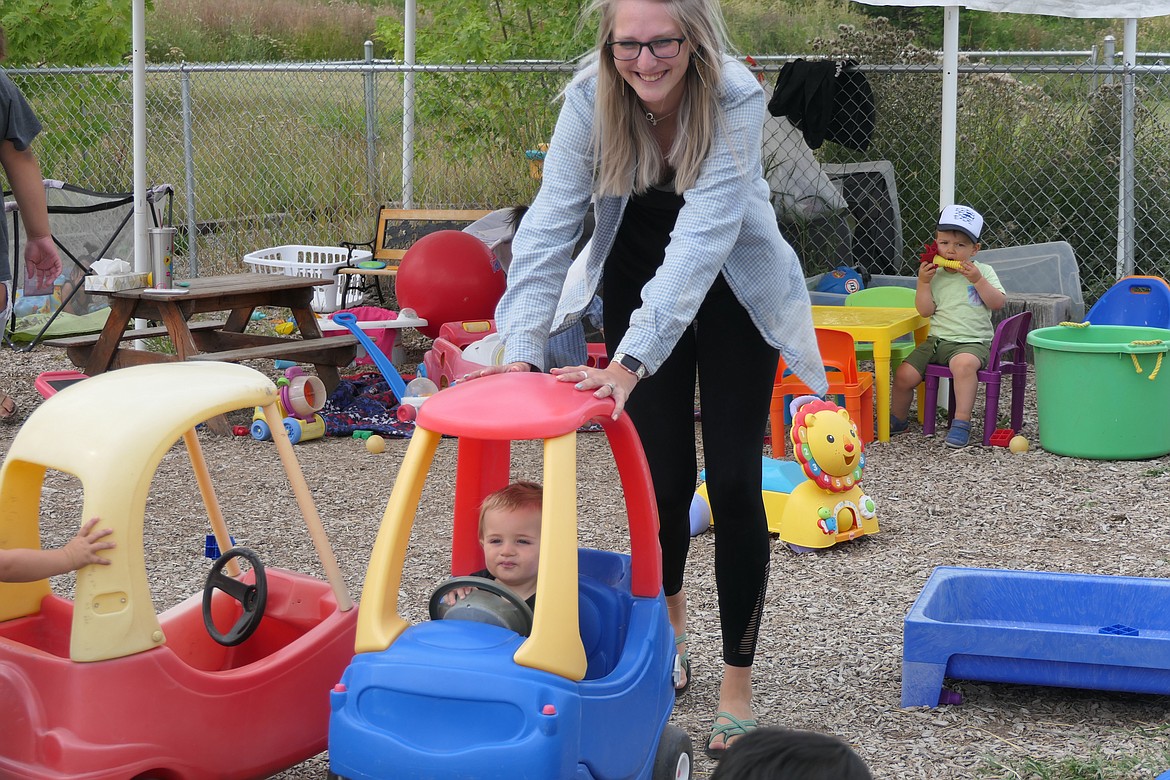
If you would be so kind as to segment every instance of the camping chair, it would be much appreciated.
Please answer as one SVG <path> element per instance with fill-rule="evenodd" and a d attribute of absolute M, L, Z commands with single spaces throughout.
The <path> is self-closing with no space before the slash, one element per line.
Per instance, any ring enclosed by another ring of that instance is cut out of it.
<path fill-rule="evenodd" d="M 26 239 L 17 203 L 5 192 L 4 215 L 11 214 L 11 260 L 13 271 L 13 305 L 5 330 L 5 342 L 30 339 L 22 351 L 32 350 L 57 322 L 53 336 L 99 331 L 105 322 L 80 316 L 71 321 L 78 329 L 61 328 L 58 320 L 66 311 L 93 313 L 106 307 L 103 301 L 91 299 L 84 289 L 84 278 L 92 273 L 90 266 L 99 259 L 115 257 L 130 261 L 134 254 L 134 193 L 99 193 L 54 180 L 44 180 L 51 231 L 63 264 L 59 290 L 40 299 L 25 298 L 23 303 L 16 298 L 23 262 L 22 241 Z M 171 222 L 173 188 L 168 183 L 149 188 L 146 194 L 152 226 L 158 227 Z M 20 327 L 18 320 L 25 320 L 25 327 Z M 165 216 L 161 207 L 165 200 Z"/>
<path fill-rule="evenodd" d="M 816 328 L 818 346 L 829 383 L 828 395 L 844 395 L 845 407 L 854 423 L 858 426 L 858 432 L 864 444 L 872 443 L 874 436 L 874 377 L 872 372 L 858 372 L 853 337 L 846 332 L 820 328 Z M 770 418 L 772 449 L 775 457 L 780 457 L 785 447 L 785 420 L 786 398 L 813 394 L 809 388 L 789 371 L 782 357 L 778 364 L 770 408 Z"/>
<path fill-rule="evenodd" d="M 985 398 L 983 446 L 990 446 L 992 436 L 996 429 L 1001 381 L 1005 375 L 1011 375 L 1011 428 L 1018 433 L 1022 426 L 1028 363 L 1025 356 L 1026 340 L 1033 312 L 1025 311 L 1000 321 L 997 327 L 990 349 L 989 367 L 977 372 L 978 381 L 985 384 Z M 931 413 L 936 407 L 940 378 L 954 379 L 948 366 L 928 364 L 925 373 L 925 390 L 923 435 L 934 435 L 936 415 Z M 952 380 L 949 395 L 948 420 L 953 419 L 955 408 L 955 400 Z"/>
<path fill-rule="evenodd" d="M 914 308 L 916 291 L 912 288 L 897 286 L 877 286 L 863 289 L 845 296 L 844 306 Z M 895 369 L 917 346 L 911 333 L 894 341 L 891 346 L 891 370 Z M 869 342 L 856 342 L 855 351 L 858 360 L 873 360 L 873 344 Z"/>

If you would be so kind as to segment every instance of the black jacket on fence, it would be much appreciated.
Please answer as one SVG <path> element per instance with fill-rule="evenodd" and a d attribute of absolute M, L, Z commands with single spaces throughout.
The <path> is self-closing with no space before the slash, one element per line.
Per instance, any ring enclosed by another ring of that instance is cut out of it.
<path fill-rule="evenodd" d="M 877 122 L 872 88 L 854 61 L 807 61 L 799 58 L 783 65 L 767 108 L 773 116 L 784 116 L 802 131 L 806 142 L 811 149 L 818 149 L 826 139 L 851 149 L 864 151 L 868 149 Z"/>

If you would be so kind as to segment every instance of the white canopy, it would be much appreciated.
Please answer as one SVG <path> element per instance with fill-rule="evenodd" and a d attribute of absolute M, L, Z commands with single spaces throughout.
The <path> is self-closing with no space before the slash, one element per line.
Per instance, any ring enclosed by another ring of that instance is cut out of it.
<path fill-rule="evenodd" d="M 856 0 L 862 4 L 905 7 L 938 7 L 951 5 L 971 10 L 1004 13 L 1047 15 L 1074 18 L 1140 18 L 1170 15 L 1170 2 L 1158 2 L 1154 0 L 1124 0 L 1120 2 L 1096 2 L 1092 0 L 986 0 L 976 0 L 955 4 L 940 2 L 912 2 L 908 0 Z"/>

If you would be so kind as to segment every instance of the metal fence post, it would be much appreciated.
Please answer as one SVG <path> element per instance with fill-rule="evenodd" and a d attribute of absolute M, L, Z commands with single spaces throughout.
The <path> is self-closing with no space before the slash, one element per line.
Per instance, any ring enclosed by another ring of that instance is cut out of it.
<path fill-rule="evenodd" d="M 414 208 L 413 185 L 415 74 L 412 68 L 403 74 L 403 123 L 402 146 L 402 208 Z M 413 67 L 415 63 L 415 28 L 417 8 L 416 0 L 406 0 L 405 21 L 404 61 L 407 66 Z"/>
<path fill-rule="evenodd" d="M 1136 38 L 1137 24 L 1136 19 L 1126 19 L 1124 30 L 1123 64 L 1124 62 L 1120 150 L 1120 183 L 1118 229 L 1118 257 L 1117 278 L 1133 274 L 1134 267 L 1135 191 L 1134 150 L 1135 76 L 1133 69 L 1136 63 Z"/>
<path fill-rule="evenodd" d="M 366 150 L 367 182 L 369 196 L 374 203 L 380 202 L 379 196 L 377 192 L 376 159 L 376 116 L 375 73 L 372 67 L 368 67 L 363 76 L 365 97 Z M 364 53 L 367 66 L 372 66 L 373 60 L 373 41 L 367 40 L 364 44 Z"/>
<path fill-rule="evenodd" d="M 196 224 L 194 162 L 190 81 L 190 72 L 185 68 L 185 61 L 180 63 L 181 103 L 184 151 L 185 189 L 187 224 L 187 248 L 189 272 L 192 276 L 198 276 L 197 245 L 198 234 Z"/>
<path fill-rule="evenodd" d="M 1104 40 L 1104 63 L 1111 68 L 1115 63 L 1115 38 L 1111 35 L 1107 35 Z M 1113 85 L 1113 75 L 1111 70 L 1107 71 L 1104 83 L 1107 87 Z"/>
<path fill-rule="evenodd" d="M 1089 61 L 1090 65 L 1095 66 L 1099 63 L 1099 56 L 1100 52 L 1097 44 L 1093 44 L 1091 48 Z M 1099 77 L 1095 69 L 1090 80 L 1090 86 L 1089 93 L 1090 95 L 1098 90 Z"/>

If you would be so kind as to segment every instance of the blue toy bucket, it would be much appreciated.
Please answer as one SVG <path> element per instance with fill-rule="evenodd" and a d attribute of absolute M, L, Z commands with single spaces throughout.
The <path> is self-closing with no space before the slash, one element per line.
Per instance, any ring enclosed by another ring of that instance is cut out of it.
<path fill-rule="evenodd" d="M 1034 348 L 1040 445 L 1054 454 L 1093 459 L 1127 460 L 1159 457 L 1170 453 L 1170 363 L 1164 360 L 1170 345 L 1170 330 L 1160 328 L 1102 325 L 1081 327 L 1058 326 L 1033 330 L 1026 339 Z"/>

